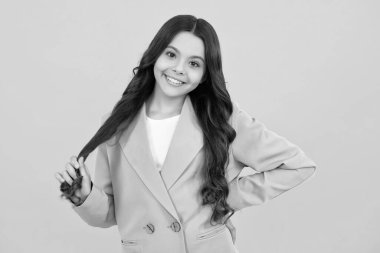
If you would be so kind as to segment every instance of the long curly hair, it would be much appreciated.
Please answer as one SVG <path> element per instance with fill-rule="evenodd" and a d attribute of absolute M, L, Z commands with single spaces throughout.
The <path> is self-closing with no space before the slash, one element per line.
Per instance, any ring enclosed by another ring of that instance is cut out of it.
<path fill-rule="evenodd" d="M 218 37 L 213 27 L 206 20 L 189 15 L 177 15 L 167 21 L 159 30 L 144 53 L 138 66 L 133 69 L 134 76 L 123 93 L 121 98 L 114 107 L 111 114 L 87 144 L 83 147 L 78 156 L 85 158 L 101 144 L 117 134 L 125 130 L 133 120 L 141 107 L 151 94 L 155 84 L 155 79 L 153 71 L 154 64 L 163 51 L 178 33 L 184 31 L 190 32 L 202 40 L 205 47 L 205 53 L 206 69 L 202 84 L 190 92 L 189 95 L 204 136 L 204 150 L 205 158 L 202 169 L 202 173 L 204 181 L 200 191 L 203 205 L 210 205 L 213 211 L 210 221 L 220 223 L 226 215 L 235 212 L 226 202 L 229 192 L 228 184 L 225 175 L 225 168 L 229 158 L 229 146 L 237 134 L 228 122 L 233 109 L 231 99 L 227 89 L 222 69 L 221 52 Z M 78 177 L 71 186 L 66 182 L 61 184 L 62 196 L 72 197 L 77 189 L 81 187 L 82 177 L 77 169 Z"/>

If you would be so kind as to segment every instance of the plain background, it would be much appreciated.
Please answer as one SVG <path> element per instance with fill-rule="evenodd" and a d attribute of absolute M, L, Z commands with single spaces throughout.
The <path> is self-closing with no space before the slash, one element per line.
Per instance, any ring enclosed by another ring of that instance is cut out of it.
<path fill-rule="evenodd" d="M 0 1 L 0 102 L 1 124 L 0 141 L 1 171 L 0 252 L 119 252 L 120 238 L 116 227 L 105 229 L 90 227 L 75 214 L 69 203 L 59 198 L 59 185 L 54 176 L 55 171 L 61 171 L 71 155 L 76 155 L 98 129 L 101 116 L 110 111 L 121 95 L 132 76 L 132 68 L 136 66 L 153 37 L 164 22 L 177 14 L 191 14 L 205 19 L 213 25 L 219 36 L 222 52 L 224 73 L 231 96 L 248 113 L 265 123 L 267 127 L 300 146 L 319 165 L 315 176 L 300 186 L 263 205 L 248 208 L 232 217 L 237 231 L 237 246 L 240 252 L 280 253 L 309 252 L 335 253 L 380 252 L 378 237 L 380 233 L 379 162 L 379 112 L 380 6 L 378 1 L 230 1 L 89 1 Z M 91 155 L 86 163 L 92 173 L 95 155 Z"/>

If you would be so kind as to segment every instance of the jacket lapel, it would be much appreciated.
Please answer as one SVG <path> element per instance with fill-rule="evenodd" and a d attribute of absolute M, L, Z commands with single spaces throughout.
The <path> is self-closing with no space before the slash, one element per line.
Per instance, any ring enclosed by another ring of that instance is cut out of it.
<path fill-rule="evenodd" d="M 197 118 L 193 109 L 190 97 L 186 96 L 176 128 L 172 138 L 171 143 L 162 168 L 161 175 L 155 167 L 147 135 L 146 114 L 146 107 L 145 102 L 129 127 L 122 134 L 119 141 L 125 156 L 140 178 L 155 197 L 174 217 L 179 219 L 168 192 L 184 171 L 194 157 L 199 151 L 203 145 L 203 134 L 197 122 Z"/>
<path fill-rule="evenodd" d="M 152 155 L 150 150 L 149 141 L 147 135 L 146 119 L 145 102 L 135 118 L 128 127 L 122 134 L 119 140 L 121 147 L 126 158 L 143 182 L 153 195 L 174 218 L 178 219 L 178 216 L 165 186 L 159 173 L 155 167 Z"/>
<path fill-rule="evenodd" d="M 186 98 L 182 108 L 181 114 L 171 141 L 161 172 L 164 181 L 168 190 L 173 186 L 199 151 L 203 146 L 203 133 L 199 124 L 189 96 L 186 96 Z"/>

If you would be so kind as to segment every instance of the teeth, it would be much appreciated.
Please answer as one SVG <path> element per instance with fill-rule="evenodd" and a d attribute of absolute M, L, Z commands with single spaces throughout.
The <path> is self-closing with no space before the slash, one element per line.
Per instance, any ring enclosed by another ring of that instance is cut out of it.
<path fill-rule="evenodd" d="M 169 77 L 167 76 L 166 75 L 166 79 L 170 82 L 178 85 L 183 84 L 183 82 L 177 80 Z"/>

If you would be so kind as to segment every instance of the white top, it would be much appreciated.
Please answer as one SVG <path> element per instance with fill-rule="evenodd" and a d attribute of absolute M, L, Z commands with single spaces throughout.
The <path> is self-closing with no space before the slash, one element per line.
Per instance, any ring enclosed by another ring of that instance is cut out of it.
<path fill-rule="evenodd" d="M 166 155 L 178 121 L 180 116 L 178 115 L 164 119 L 153 119 L 147 116 L 147 123 L 148 137 L 153 158 L 157 169 L 160 171 L 162 167 L 165 160 Z"/>

